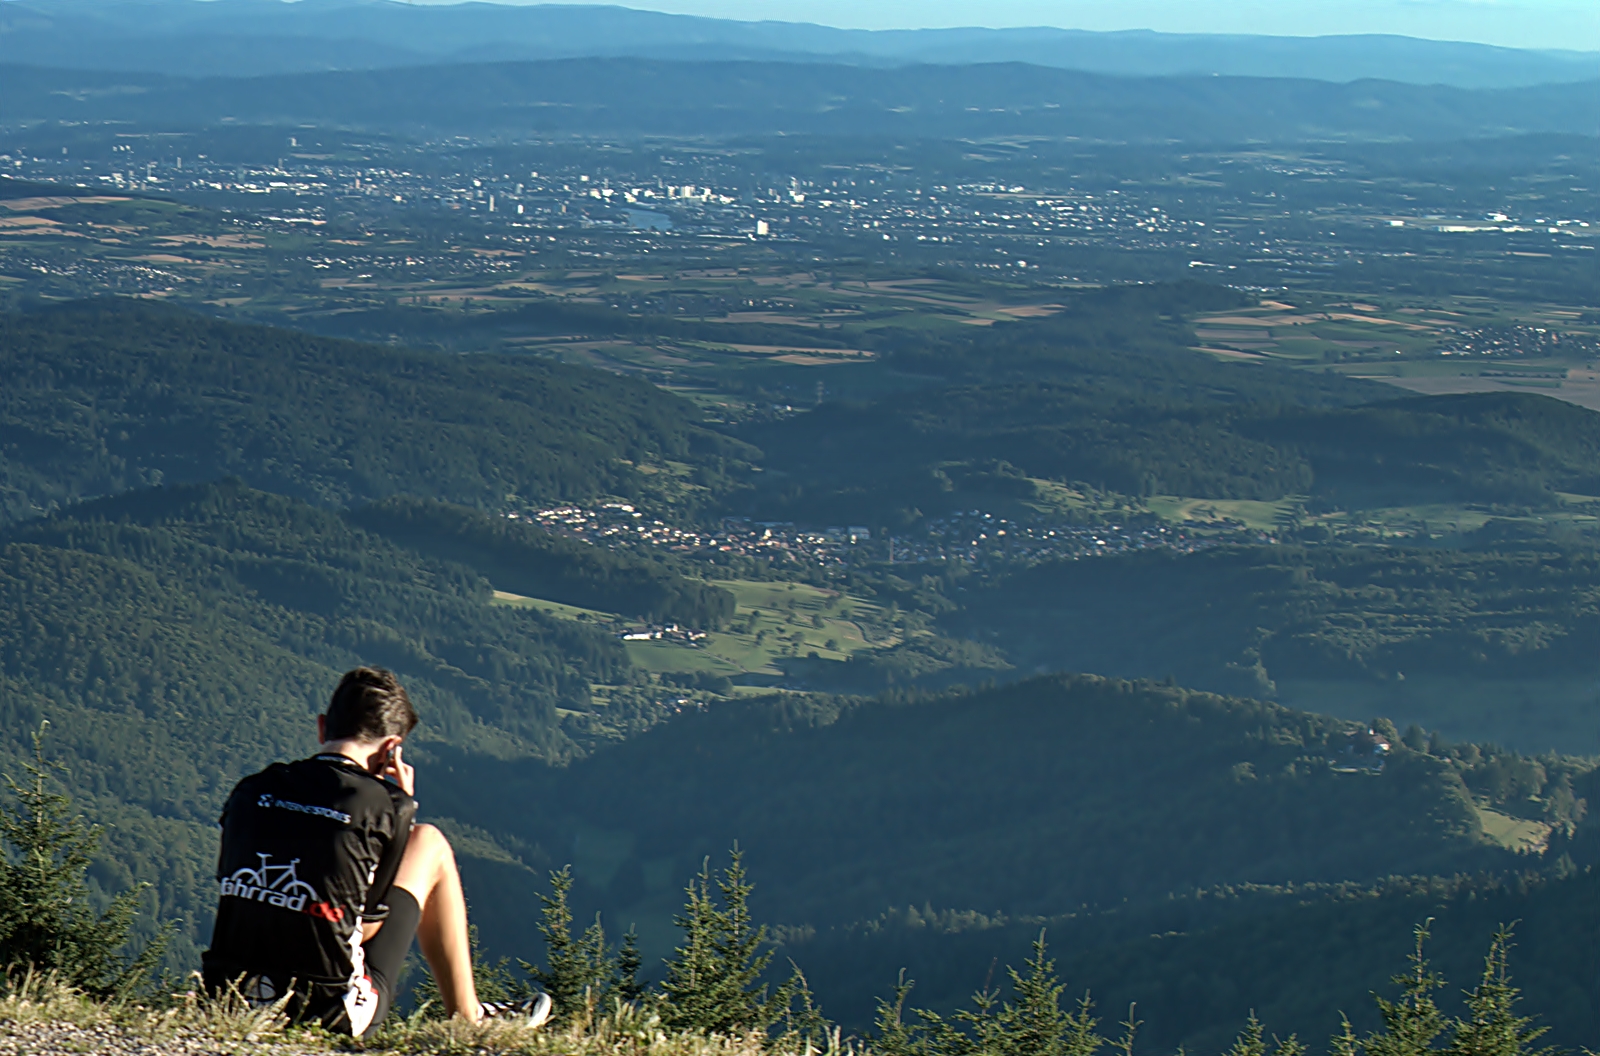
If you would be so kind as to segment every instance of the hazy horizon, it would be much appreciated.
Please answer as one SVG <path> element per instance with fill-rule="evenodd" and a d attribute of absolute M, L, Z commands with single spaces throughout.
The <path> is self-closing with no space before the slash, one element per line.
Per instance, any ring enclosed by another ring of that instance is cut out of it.
<path fill-rule="evenodd" d="M 612 6 L 747 21 L 787 21 L 866 30 L 945 28 L 1057 28 L 1095 31 L 1148 30 L 1159 32 L 1305 36 L 1387 34 L 1530 49 L 1600 51 L 1600 5 L 1578 0 L 994 0 L 981 6 L 979 18 L 969 0 L 694 0 L 646 0 L 614 5 L 613 0 L 558 0 L 565 4 Z M 475 0 L 528 6 L 553 0 Z M 462 0 L 403 0 L 411 3 L 451 4 Z"/>

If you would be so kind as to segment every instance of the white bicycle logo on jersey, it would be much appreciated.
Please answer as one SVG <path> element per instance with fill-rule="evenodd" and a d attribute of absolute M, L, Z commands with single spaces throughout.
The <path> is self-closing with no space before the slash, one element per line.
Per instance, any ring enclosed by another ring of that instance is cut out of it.
<path fill-rule="evenodd" d="M 298 879 L 296 869 L 300 859 L 296 858 L 283 865 L 270 864 L 271 855 L 256 853 L 260 863 L 259 868 L 242 867 L 220 881 L 221 895 L 235 897 L 302 912 L 309 902 L 322 900 L 311 885 Z"/>

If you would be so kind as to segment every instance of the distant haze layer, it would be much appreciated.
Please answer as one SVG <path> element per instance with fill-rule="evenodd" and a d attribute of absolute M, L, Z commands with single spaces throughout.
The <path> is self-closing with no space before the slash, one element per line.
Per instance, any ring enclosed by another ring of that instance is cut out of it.
<path fill-rule="evenodd" d="M 850 63 L 877 66 L 1014 62 L 1108 74 L 1143 76 L 1204 75 L 1308 78 L 1340 82 L 1372 79 L 1473 88 L 1512 87 L 1600 78 L 1600 42 L 1600 8 L 1471 3 L 1449 0 L 1404 5 L 1407 19 L 1367 17 L 1361 12 L 1395 5 L 1342 5 L 1340 18 L 1320 18 L 1330 4 L 1247 1 L 1235 4 L 1138 0 L 1112 8 L 1100 3 L 1054 6 L 1053 25 L 960 28 L 976 16 L 1001 25 L 1040 6 L 985 7 L 982 13 L 935 3 L 918 6 L 915 17 L 903 3 L 867 3 L 853 21 L 828 3 L 728 3 L 724 0 L 676 0 L 683 11 L 735 13 L 737 19 L 595 4 L 406 4 L 377 0 L 318 0 L 302 3 L 244 0 L 0 0 L 0 61 L 93 70 L 156 72 L 184 76 L 239 76 L 462 63 L 605 57 Z M 1467 42 L 1427 38 L 1510 15 L 1521 33 L 1466 33 Z M 1506 45 L 1531 41 L 1534 28 L 1540 40 L 1567 50 L 1526 50 Z M 849 28 L 864 19 L 875 25 L 922 28 Z M 752 15 L 813 21 L 750 21 Z"/>
<path fill-rule="evenodd" d="M 631 6 L 666 12 L 723 18 L 784 20 L 872 30 L 985 26 L 991 28 L 1040 26 L 1099 31 L 1145 29 L 1174 33 L 1218 33 L 1282 35 L 1397 34 L 1439 40 L 1476 42 L 1510 47 L 1600 49 L 1600 11 L 1586 0 L 1284 0 L 993 0 L 978 7 L 967 0 L 873 0 L 865 4 L 848 0 L 649 0 Z"/>
<path fill-rule="evenodd" d="M 1469 90 L 1367 81 L 1352 84 L 1228 77 L 1125 78 L 1015 64 L 873 68 L 813 63 L 679 62 L 610 58 L 192 80 L 159 75 L 0 67 L 8 92 L 4 122 L 59 121 L 206 125 L 221 122 L 309 124 L 396 130 L 447 130 L 452 134 L 762 135 L 787 134 L 924 137 L 1067 136 L 1114 142 L 1229 142 L 1407 138 L 1427 140 L 1534 133 L 1594 134 L 1600 119 L 1600 81 L 1517 89 Z"/>

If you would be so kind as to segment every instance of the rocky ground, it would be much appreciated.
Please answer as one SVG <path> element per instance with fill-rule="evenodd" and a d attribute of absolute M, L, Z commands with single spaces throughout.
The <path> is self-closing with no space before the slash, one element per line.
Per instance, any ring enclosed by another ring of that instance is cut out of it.
<path fill-rule="evenodd" d="M 224 1056 L 230 1056 L 245 1051 L 266 1056 L 328 1056 L 327 1052 L 279 1042 L 264 1042 L 252 1039 L 228 1040 L 204 1031 L 182 1028 L 149 1035 L 109 1023 L 85 1025 L 62 1021 L 48 1022 L 0 1022 L 0 1056 Z"/>

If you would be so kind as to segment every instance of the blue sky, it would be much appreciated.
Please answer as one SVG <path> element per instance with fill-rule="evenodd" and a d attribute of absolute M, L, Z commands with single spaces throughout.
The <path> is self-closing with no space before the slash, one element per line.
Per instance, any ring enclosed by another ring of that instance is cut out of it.
<path fill-rule="evenodd" d="M 1054 26 L 1100 30 L 1144 28 L 1174 32 L 1256 33 L 1298 35 L 1346 33 L 1393 33 L 1438 39 L 1475 41 L 1513 47 L 1556 48 L 1600 51 L 1600 0 L 621 0 L 623 6 L 749 20 L 772 19 L 871 29 L 951 26 Z M 615 0 L 560 0 L 564 2 L 619 2 Z"/>

